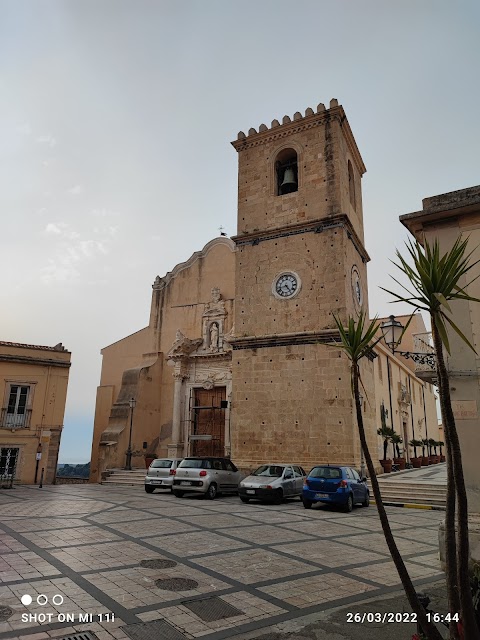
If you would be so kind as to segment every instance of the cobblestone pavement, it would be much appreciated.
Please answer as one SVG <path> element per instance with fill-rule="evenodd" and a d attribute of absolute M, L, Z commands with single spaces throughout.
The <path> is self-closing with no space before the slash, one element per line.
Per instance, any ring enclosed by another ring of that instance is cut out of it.
<path fill-rule="evenodd" d="M 148 496 L 140 487 L 116 487 L 96 485 L 62 485 L 54 487 L 20 487 L 0 493 L 0 639 L 42 640 L 91 630 L 99 640 L 157 638 L 161 640 L 247 638 L 274 628 L 273 637 L 287 637 L 281 632 L 307 616 L 325 616 L 328 610 L 358 603 L 373 597 L 380 601 L 398 593 L 400 583 L 386 547 L 375 507 L 355 509 L 350 515 L 321 505 L 307 511 L 297 499 L 280 505 L 242 504 L 237 497 L 220 497 L 213 502 L 196 497 L 179 499 L 158 491 Z M 415 585 L 429 585 L 444 578 L 438 560 L 437 530 L 443 512 L 392 508 L 387 508 L 395 536 Z M 400 599 L 389 600 L 393 612 L 400 611 Z M 288 637 L 328 637 L 327 635 L 289 635 Z M 32 603 L 22 604 L 21 597 L 30 595 Z M 373 637 L 365 626 L 365 634 L 351 637 Z"/>

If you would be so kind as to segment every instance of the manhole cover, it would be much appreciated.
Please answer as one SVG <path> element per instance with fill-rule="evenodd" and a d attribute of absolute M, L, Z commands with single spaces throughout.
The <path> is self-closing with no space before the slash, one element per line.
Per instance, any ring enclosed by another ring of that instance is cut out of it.
<path fill-rule="evenodd" d="M 218 597 L 210 597 L 207 598 L 181 602 L 181 603 L 205 622 L 212 622 L 231 617 L 242 615 L 244 613 Z"/>
<path fill-rule="evenodd" d="M 2 605 L 0 605 L 0 622 L 4 622 L 10 618 L 13 614 L 14 612 L 10 607 Z"/>
<path fill-rule="evenodd" d="M 163 590 L 174 591 L 182 591 L 194 589 L 198 586 L 198 582 L 192 579 L 184 578 L 177 578 L 173 577 L 175 578 L 159 579 L 155 581 L 155 585 L 159 588 Z"/>
<path fill-rule="evenodd" d="M 158 569 L 163 569 L 175 567 L 177 564 L 177 562 L 171 560 L 161 559 L 153 559 L 149 560 L 143 560 L 140 562 L 140 566 L 145 568 Z"/>
<path fill-rule="evenodd" d="M 150 622 L 131 625 L 120 627 L 132 640 L 185 640 L 186 636 L 181 633 L 164 620 L 158 620 Z"/>

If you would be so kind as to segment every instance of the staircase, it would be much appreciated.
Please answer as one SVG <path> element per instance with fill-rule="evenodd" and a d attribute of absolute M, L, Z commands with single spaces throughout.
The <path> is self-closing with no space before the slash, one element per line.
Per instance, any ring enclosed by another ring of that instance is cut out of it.
<path fill-rule="evenodd" d="M 107 472 L 110 475 L 105 479 L 100 483 L 106 485 L 129 486 L 138 486 L 143 487 L 146 474 L 146 469 L 134 469 L 130 471 L 123 469 L 108 469 Z"/>
<path fill-rule="evenodd" d="M 380 477 L 379 482 L 382 500 L 386 504 L 397 505 L 410 504 L 435 507 L 433 508 L 445 509 L 446 501 L 446 486 L 443 484 L 426 483 L 426 482 L 397 479 L 384 479 Z M 368 481 L 371 499 L 373 497 L 373 492 L 370 481 Z"/>

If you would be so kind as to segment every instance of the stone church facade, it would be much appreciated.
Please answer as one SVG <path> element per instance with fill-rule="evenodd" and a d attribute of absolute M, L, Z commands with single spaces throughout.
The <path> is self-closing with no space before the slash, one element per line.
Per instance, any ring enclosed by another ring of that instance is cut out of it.
<path fill-rule="evenodd" d="M 328 110 L 322 105 L 271 124 L 240 133 L 233 145 L 239 156 L 238 217 L 237 235 L 231 239 L 220 236 L 154 283 L 149 326 L 103 349 L 102 377 L 98 388 L 92 454 L 92 480 L 96 482 L 102 469 L 124 466 L 130 426 L 130 398 L 136 401 L 132 424 L 133 466 L 142 467 L 145 452 L 160 456 L 227 455 L 241 468 L 249 469 L 264 461 L 294 461 L 306 467 L 327 462 L 360 466 L 360 449 L 351 396 L 349 361 L 334 344 L 337 336 L 334 314 L 344 322 L 363 309 L 368 315 L 367 256 L 364 239 L 361 181 L 365 168 L 343 108 L 333 99 Z M 364 415 L 367 437 L 373 452 L 377 447 L 378 410 L 375 400 L 375 358 L 362 363 L 362 377 L 365 390 Z"/>

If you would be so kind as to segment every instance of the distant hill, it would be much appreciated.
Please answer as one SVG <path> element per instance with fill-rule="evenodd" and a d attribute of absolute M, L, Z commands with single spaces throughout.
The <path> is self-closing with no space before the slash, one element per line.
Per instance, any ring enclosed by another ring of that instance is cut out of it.
<path fill-rule="evenodd" d="M 75 477 L 88 478 L 90 474 L 90 462 L 84 464 L 78 464 L 74 465 L 66 464 L 61 464 L 57 465 L 57 476 L 62 477 Z"/>

